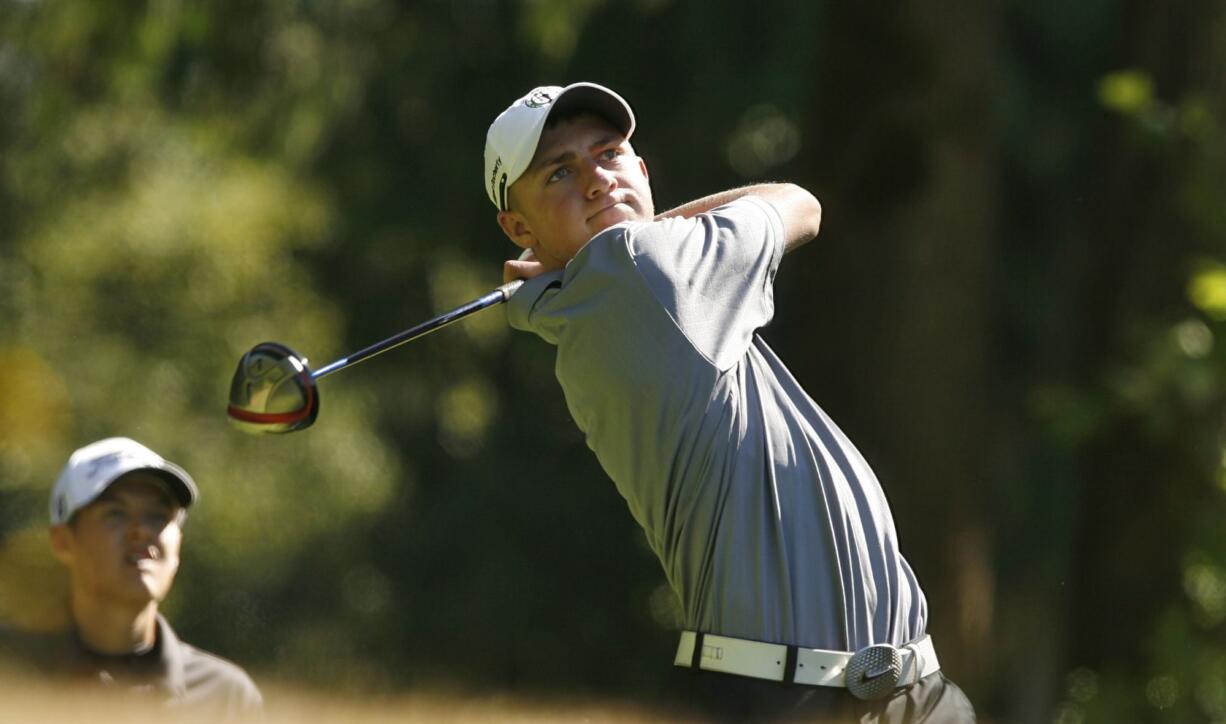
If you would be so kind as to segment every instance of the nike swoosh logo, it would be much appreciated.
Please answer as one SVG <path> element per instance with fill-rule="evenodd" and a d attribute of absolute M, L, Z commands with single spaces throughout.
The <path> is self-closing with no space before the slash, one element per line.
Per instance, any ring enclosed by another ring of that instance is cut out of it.
<path fill-rule="evenodd" d="M 871 672 L 867 671 L 862 673 L 861 679 L 864 681 L 870 681 L 893 671 L 891 667 L 887 667 Z"/>

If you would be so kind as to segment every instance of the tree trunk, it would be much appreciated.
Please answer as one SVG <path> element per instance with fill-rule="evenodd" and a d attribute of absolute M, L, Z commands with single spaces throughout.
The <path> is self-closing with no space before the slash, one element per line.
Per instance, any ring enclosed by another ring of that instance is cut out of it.
<path fill-rule="evenodd" d="M 816 170 L 808 182 L 825 204 L 820 257 L 796 271 L 819 312 L 806 325 L 830 352 L 795 358 L 807 360 L 795 371 L 868 457 L 890 498 L 904 551 L 928 593 L 931 631 L 945 669 L 972 695 L 984 687 L 995 612 L 995 597 L 986 507 L 985 460 L 990 443 L 991 389 L 988 371 L 994 308 L 990 294 L 996 260 L 997 155 L 991 120 L 991 84 L 995 67 L 998 15 L 997 5 L 968 3 L 933 14 L 921 3 L 910 3 L 901 14 L 885 15 L 855 4 L 836 3 L 827 8 L 826 27 L 838 30 L 819 39 L 825 69 L 813 96 L 817 138 L 804 149 L 803 168 Z"/>

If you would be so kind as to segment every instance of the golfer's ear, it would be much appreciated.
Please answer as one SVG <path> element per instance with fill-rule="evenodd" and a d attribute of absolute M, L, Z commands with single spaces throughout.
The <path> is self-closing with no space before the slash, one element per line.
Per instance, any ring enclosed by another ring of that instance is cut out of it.
<path fill-rule="evenodd" d="M 72 559 L 72 539 L 74 532 L 68 524 L 59 524 L 52 526 L 49 530 L 50 543 L 53 555 L 61 562 L 67 565 L 71 563 Z"/>
<path fill-rule="evenodd" d="M 510 240 L 520 248 L 529 249 L 533 248 L 536 244 L 535 236 L 527 222 L 521 214 L 515 211 L 500 211 L 497 218 L 499 225 Z"/>

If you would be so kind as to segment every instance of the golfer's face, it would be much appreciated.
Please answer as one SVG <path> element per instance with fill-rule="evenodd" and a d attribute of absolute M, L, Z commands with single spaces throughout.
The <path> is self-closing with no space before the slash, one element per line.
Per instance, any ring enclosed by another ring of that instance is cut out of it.
<path fill-rule="evenodd" d="M 533 248 L 537 258 L 550 267 L 562 267 L 597 233 L 623 221 L 651 221 L 654 213 L 646 167 L 620 132 L 596 115 L 585 114 L 559 123 L 544 131 L 529 169 L 516 181 L 513 191 L 515 210 L 521 214 L 535 241 Z"/>
<path fill-rule="evenodd" d="M 103 601 L 142 606 L 149 602 L 162 600 L 169 591 L 178 568 L 181 533 L 178 514 L 180 509 L 161 479 L 152 473 L 137 471 L 126 475 L 111 485 L 99 498 L 76 514 L 73 525 L 67 525 L 60 556 L 71 568 L 75 592 Z"/>

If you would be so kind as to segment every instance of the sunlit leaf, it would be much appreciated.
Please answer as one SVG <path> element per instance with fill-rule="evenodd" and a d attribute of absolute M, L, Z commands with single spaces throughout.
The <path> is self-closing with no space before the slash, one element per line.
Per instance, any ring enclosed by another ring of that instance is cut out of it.
<path fill-rule="evenodd" d="M 1153 84 L 1151 78 L 1143 72 L 1130 70 L 1113 73 L 1102 78 L 1099 83 L 1098 96 L 1101 103 L 1108 108 L 1124 114 L 1136 114 L 1145 109 L 1153 99 Z"/>
<path fill-rule="evenodd" d="M 1218 264 L 1211 264 L 1195 274 L 1189 283 L 1187 290 L 1189 300 L 1196 306 L 1212 318 L 1219 321 L 1226 321 L 1226 267 Z"/>

